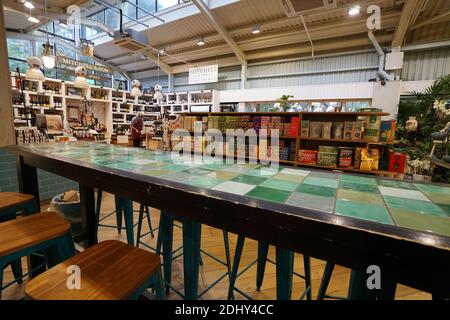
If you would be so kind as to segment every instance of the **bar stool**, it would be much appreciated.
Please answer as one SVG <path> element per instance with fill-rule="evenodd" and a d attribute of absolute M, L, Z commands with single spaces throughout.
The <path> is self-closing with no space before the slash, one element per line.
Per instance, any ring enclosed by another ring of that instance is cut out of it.
<path fill-rule="evenodd" d="M 247 266 L 239 273 L 238 273 L 240 261 L 245 241 L 245 237 L 239 234 L 238 237 L 232 270 L 230 278 L 230 284 L 228 294 L 228 299 L 234 299 L 234 291 L 238 292 L 247 298 L 252 299 L 250 296 L 235 287 L 236 279 L 257 262 L 257 279 L 256 281 L 257 291 L 260 291 L 263 281 L 266 263 L 268 261 L 276 265 L 277 297 L 278 300 L 290 300 L 292 295 L 292 282 L 293 274 L 305 280 L 305 286 L 306 288 L 300 298 L 303 299 L 306 295 L 307 300 L 312 300 L 311 277 L 310 257 L 303 255 L 303 259 L 305 271 L 305 275 L 301 275 L 295 272 L 294 271 L 294 252 L 289 250 L 278 247 L 276 247 L 276 263 L 267 258 L 269 246 L 267 243 L 262 242 L 258 242 L 258 255 L 257 259 Z"/>
<path fill-rule="evenodd" d="M 134 224 L 133 219 L 134 210 L 133 207 L 133 201 L 128 199 L 122 198 L 115 195 L 115 211 L 108 214 L 102 218 L 100 217 L 101 213 L 101 207 L 103 195 L 103 191 L 99 189 L 97 193 L 96 214 L 97 224 L 96 222 L 97 232 L 99 226 L 113 228 L 117 228 L 119 235 L 122 229 L 126 230 L 127 239 L 127 243 L 134 246 L 134 227 L 138 224 Z M 116 212 L 116 226 L 106 225 L 100 223 L 110 216 Z M 139 211 L 140 215 L 143 214 L 144 208 L 146 214 L 148 218 L 149 223 L 151 226 L 150 216 L 150 212 L 148 208 L 142 205 Z M 126 218 L 125 219 L 125 228 L 122 227 L 122 217 Z"/>
<path fill-rule="evenodd" d="M 26 285 L 25 292 L 27 298 L 37 300 L 137 300 L 150 285 L 155 287 L 157 299 L 164 299 L 164 289 L 160 266 L 160 259 L 158 255 L 142 249 L 136 248 L 116 240 L 108 240 L 91 247 L 50 269 L 33 279 Z M 68 276 L 67 271 L 70 266 L 79 266 L 79 289 L 73 290 L 69 289 L 67 285 Z"/>
<path fill-rule="evenodd" d="M 166 287 L 166 294 L 171 289 L 180 296 L 188 300 L 194 300 L 200 298 L 218 283 L 227 276 L 230 277 L 231 271 L 231 262 L 229 246 L 228 234 L 225 230 L 223 233 L 226 261 L 223 261 L 201 249 L 201 224 L 170 213 L 162 211 L 160 219 L 157 248 L 155 253 L 163 255 L 163 270 Z M 227 271 L 223 274 L 204 290 L 198 294 L 198 284 L 199 266 L 202 265 L 201 253 L 227 267 Z M 183 263 L 185 292 L 183 294 L 171 286 L 172 265 L 172 261 L 182 255 L 172 256 L 179 250 L 183 249 Z M 173 251 L 173 239 L 174 221 L 181 222 L 183 231 L 183 246 Z"/>
<path fill-rule="evenodd" d="M 366 284 L 367 276 L 360 271 L 352 270 L 351 273 L 348 293 L 347 297 L 333 296 L 326 293 L 336 263 L 328 261 L 326 264 L 322 278 L 317 298 L 317 300 L 322 300 L 325 298 L 343 300 L 376 300 L 380 299 L 385 300 L 393 300 L 395 297 L 397 283 L 388 277 L 382 277 L 382 282 L 381 286 L 382 290 L 368 290 Z"/>
<path fill-rule="evenodd" d="M 32 253 L 39 251 L 47 251 L 50 253 L 46 255 L 48 266 L 53 266 L 62 261 L 71 257 L 74 253 L 74 246 L 71 234 L 70 224 L 62 217 L 55 213 L 49 212 L 31 215 L 23 218 L 0 223 L 0 298 L 2 289 L 6 288 L 16 281 L 14 281 L 6 286 L 2 286 L 3 272 L 6 265 Z"/>
<path fill-rule="evenodd" d="M 37 205 L 34 196 L 22 193 L 12 192 L 0 192 L 0 222 L 16 219 L 17 213 L 19 210 L 29 215 L 37 212 Z M 11 262 L 11 267 L 15 278 L 18 283 L 22 283 L 22 267 L 20 259 L 19 260 Z"/>

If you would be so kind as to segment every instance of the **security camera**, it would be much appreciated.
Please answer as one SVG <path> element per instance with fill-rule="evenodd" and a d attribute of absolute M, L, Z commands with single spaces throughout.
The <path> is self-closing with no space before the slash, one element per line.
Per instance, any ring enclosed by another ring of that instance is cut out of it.
<path fill-rule="evenodd" d="M 386 85 L 386 81 L 382 80 L 384 81 L 381 81 L 381 85 L 384 86 Z"/>

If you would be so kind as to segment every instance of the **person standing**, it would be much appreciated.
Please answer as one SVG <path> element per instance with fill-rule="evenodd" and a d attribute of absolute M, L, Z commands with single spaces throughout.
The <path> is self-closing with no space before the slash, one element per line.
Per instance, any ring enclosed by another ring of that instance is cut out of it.
<path fill-rule="evenodd" d="M 143 129 L 144 125 L 144 124 L 141 111 L 140 113 L 139 111 L 136 116 L 132 119 L 131 124 L 131 134 L 133 142 L 133 146 L 136 147 L 140 147 L 141 141 L 141 133 Z"/>

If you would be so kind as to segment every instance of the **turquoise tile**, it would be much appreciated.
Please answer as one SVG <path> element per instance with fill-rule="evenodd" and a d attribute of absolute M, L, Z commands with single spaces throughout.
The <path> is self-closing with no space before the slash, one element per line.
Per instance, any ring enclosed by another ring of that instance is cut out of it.
<path fill-rule="evenodd" d="M 327 197 L 335 197 L 336 195 L 336 189 L 327 187 L 312 185 L 304 184 L 300 184 L 298 188 L 297 187 L 297 192 L 310 194 Z"/>
<path fill-rule="evenodd" d="M 377 185 L 376 180 L 377 179 L 364 177 L 349 175 L 344 174 L 342 175 L 341 176 L 341 180 L 342 182 L 357 183 L 370 185 L 375 186 Z"/>
<path fill-rule="evenodd" d="M 321 172 L 311 172 L 309 175 L 309 177 L 325 178 L 328 179 L 339 180 L 340 175 L 332 172 L 323 173 Z"/>
<path fill-rule="evenodd" d="M 450 188 L 448 187 L 439 186 L 435 185 L 427 184 L 415 184 L 416 188 L 424 192 L 437 193 L 450 195 Z"/>
<path fill-rule="evenodd" d="M 225 164 L 212 163 L 210 164 L 206 164 L 199 167 L 199 168 L 203 169 L 214 170 L 219 170 L 226 169 L 228 166 Z"/>
<path fill-rule="evenodd" d="M 350 190 L 365 192 L 375 193 L 379 193 L 378 187 L 375 185 L 365 184 L 361 183 L 357 183 L 341 181 L 340 184 L 340 188 Z"/>
<path fill-rule="evenodd" d="M 224 181 L 219 180 L 202 176 L 197 176 L 195 177 L 194 177 L 185 181 L 186 184 L 198 187 L 205 188 L 211 188 L 224 182 Z"/>
<path fill-rule="evenodd" d="M 280 169 L 276 168 L 270 168 L 272 167 L 266 168 L 262 167 L 262 168 L 255 169 L 251 169 L 245 172 L 245 175 L 253 176 L 258 177 L 269 178 L 275 175 L 279 172 Z"/>
<path fill-rule="evenodd" d="M 385 201 L 389 208 L 402 209 L 408 211 L 432 215 L 437 216 L 447 216 L 445 212 L 437 205 L 433 203 L 424 201 L 409 199 L 405 200 L 404 198 L 400 198 L 391 196 L 384 196 Z"/>
<path fill-rule="evenodd" d="M 271 179 L 268 179 L 259 186 L 280 190 L 289 191 L 294 191 L 298 187 L 299 183 L 294 182 L 290 181 Z"/>
<path fill-rule="evenodd" d="M 338 180 L 331 179 L 327 178 L 324 178 L 314 177 L 310 175 L 303 181 L 303 184 L 307 184 L 321 186 L 333 188 L 337 189 L 339 184 Z"/>
<path fill-rule="evenodd" d="M 379 179 L 378 181 L 378 185 L 380 186 L 396 188 L 401 188 L 405 189 L 416 190 L 416 187 L 411 183 L 399 181 L 391 180 Z"/>
<path fill-rule="evenodd" d="M 378 222 L 386 224 L 394 224 L 389 214 L 388 210 L 384 207 L 371 204 L 365 204 L 354 202 L 338 199 L 336 203 L 335 213 L 337 214 L 364 220 Z"/>
<path fill-rule="evenodd" d="M 164 166 L 162 169 L 171 171 L 178 172 L 186 170 L 190 167 L 182 165 L 166 165 L 168 166 Z"/>
<path fill-rule="evenodd" d="M 443 211 L 444 212 L 446 213 L 449 218 L 450 216 L 450 205 L 443 204 L 439 204 L 439 206 Z"/>
<path fill-rule="evenodd" d="M 237 182 L 248 184 L 257 185 L 259 185 L 267 180 L 266 178 L 256 177 L 254 176 L 242 175 L 232 179 L 232 181 Z"/>
<path fill-rule="evenodd" d="M 312 194 L 304 193 L 293 193 L 291 197 L 285 203 L 293 206 L 325 212 L 332 213 L 334 208 L 335 198 L 333 197 L 326 197 Z"/>
<path fill-rule="evenodd" d="M 286 191 L 272 189 L 268 188 L 261 187 L 257 187 L 245 195 L 247 196 L 263 200 L 275 202 L 283 203 L 287 200 L 291 193 Z"/>
<path fill-rule="evenodd" d="M 206 175 L 212 172 L 211 170 L 207 170 L 203 169 L 193 168 L 194 169 L 189 169 L 184 172 L 194 175 L 203 176 L 201 175 Z"/>

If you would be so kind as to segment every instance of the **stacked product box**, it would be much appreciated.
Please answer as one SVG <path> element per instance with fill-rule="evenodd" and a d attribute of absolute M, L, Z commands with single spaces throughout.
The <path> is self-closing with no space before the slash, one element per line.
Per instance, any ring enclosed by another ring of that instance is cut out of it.
<path fill-rule="evenodd" d="M 354 148 L 348 147 L 339 147 L 338 152 L 338 167 L 343 168 L 349 168 L 353 167 Z"/>
<path fill-rule="evenodd" d="M 298 153 L 298 162 L 302 164 L 304 164 L 315 165 L 317 161 L 317 153 L 319 152 L 312 150 L 299 150 Z"/>
<path fill-rule="evenodd" d="M 338 147 L 330 146 L 319 146 L 319 151 L 317 155 L 317 165 L 322 166 L 331 167 L 335 168 L 337 165 L 338 151 Z"/>

